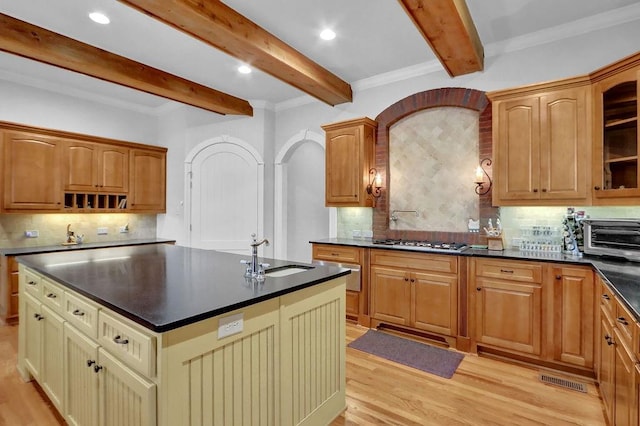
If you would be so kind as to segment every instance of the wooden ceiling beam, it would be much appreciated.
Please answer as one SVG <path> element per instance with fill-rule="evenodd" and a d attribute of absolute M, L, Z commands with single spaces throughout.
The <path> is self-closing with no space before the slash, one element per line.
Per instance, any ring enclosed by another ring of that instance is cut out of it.
<path fill-rule="evenodd" d="M 253 109 L 247 101 L 120 56 L 0 13 L 0 51 L 6 52 L 135 89 L 221 114 L 253 115 Z"/>
<path fill-rule="evenodd" d="M 398 0 L 408 15 L 421 33 L 451 77 L 453 77 L 484 70 L 484 50 L 471 16 L 464 0 Z"/>
<path fill-rule="evenodd" d="M 282 41 L 239 13 L 217 0 L 118 0 L 168 25 L 202 41 L 312 96 L 332 106 L 338 104 L 352 101 L 352 91 L 349 84 Z"/>

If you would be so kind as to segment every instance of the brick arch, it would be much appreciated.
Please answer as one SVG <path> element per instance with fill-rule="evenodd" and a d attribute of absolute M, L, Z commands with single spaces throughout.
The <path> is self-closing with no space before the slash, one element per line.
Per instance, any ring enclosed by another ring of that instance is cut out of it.
<path fill-rule="evenodd" d="M 474 110 L 479 112 L 479 161 L 483 158 L 492 157 L 492 110 L 490 102 L 483 91 L 465 88 L 440 88 L 413 94 L 389 106 L 375 118 L 378 123 L 375 154 L 376 169 L 385 171 L 389 171 L 389 130 L 391 126 L 405 117 L 425 109 L 439 107 L 460 107 Z M 388 238 L 421 239 L 475 243 L 480 243 L 483 238 L 478 234 L 446 232 L 418 231 L 401 231 L 389 229 L 389 201 L 385 190 L 381 196 L 373 213 L 373 228 L 374 238 Z M 498 209 L 491 206 L 491 191 L 485 195 L 479 196 L 479 214 L 481 219 L 484 223 L 488 218 L 497 216 Z M 388 177 L 385 172 L 386 188 L 389 187 Z M 470 182 L 470 191 L 475 190 Z M 490 176 L 492 171 L 488 170 Z"/>

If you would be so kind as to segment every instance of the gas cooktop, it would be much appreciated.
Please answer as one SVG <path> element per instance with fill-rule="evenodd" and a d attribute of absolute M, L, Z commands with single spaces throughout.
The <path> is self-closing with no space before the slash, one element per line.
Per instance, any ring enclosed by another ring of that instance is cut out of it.
<path fill-rule="evenodd" d="M 469 247 L 464 243 L 448 242 L 439 242 L 420 240 L 383 239 L 376 239 L 371 242 L 377 245 L 398 246 L 421 250 L 422 251 L 445 252 L 462 252 Z"/>

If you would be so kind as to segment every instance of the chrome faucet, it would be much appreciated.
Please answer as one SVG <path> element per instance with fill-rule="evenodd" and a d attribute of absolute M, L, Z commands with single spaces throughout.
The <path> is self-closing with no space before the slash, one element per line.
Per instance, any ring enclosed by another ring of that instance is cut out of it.
<path fill-rule="evenodd" d="M 252 250 L 252 257 L 250 261 L 242 260 L 241 263 L 246 264 L 247 268 L 245 273 L 245 277 L 249 277 L 256 278 L 260 276 L 264 277 L 264 268 L 269 266 L 269 264 L 261 263 L 258 262 L 258 256 L 257 252 L 260 245 L 264 244 L 265 246 L 269 246 L 269 242 L 266 238 L 261 240 L 262 241 L 257 241 L 255 232 L 254 234 L 251 234 L 252 240 L 250 245 Z"/>

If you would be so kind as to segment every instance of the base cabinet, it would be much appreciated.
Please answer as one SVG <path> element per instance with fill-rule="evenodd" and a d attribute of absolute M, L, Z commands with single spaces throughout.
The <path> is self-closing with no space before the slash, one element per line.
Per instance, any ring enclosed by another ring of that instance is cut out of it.
<path fill-rule="evenodd" d="M 457 337 L 458 299 L 458 288 L 457 257 L 443 255 L 404 253 L 381 250 L 374 250 L 370 256 L 371 318 L 377 322 L 398 325 L 450 337 Z"/>

